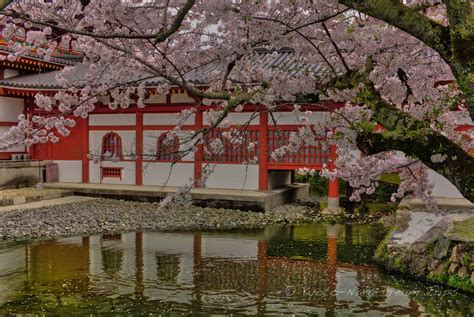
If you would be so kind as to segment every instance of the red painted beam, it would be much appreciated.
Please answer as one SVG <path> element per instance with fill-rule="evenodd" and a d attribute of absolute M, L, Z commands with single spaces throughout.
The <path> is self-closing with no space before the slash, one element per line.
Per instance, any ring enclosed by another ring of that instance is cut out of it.
<path fill-rule="evenodd" d="M 81 120 L 81 143 L 82 165 L 82 182 L 85 183 L 89 183 L 89 160 L 88 156 L 89 152 L 89 120 L 87 119 L 83 119 L 85 120 Z"/>
<path fill-rule="evenodd" d="M 268 190 L 268 129 L 268 112 L 264 110 L 261 110 L 259 118 L 259 139 L 258 143 L 259 149 L 259 190 L 264 191 Z"/>
<path fill-rule="evenodd" d="M 6 121 L 0 121 L 0 126 L 3 126 L 1 127 L 5 126 L 9 127 L 14 126 L 18 124 L 18 122 Z"/>
<path fill-rule="evenodd" d="M 143 133 L 143 113 L 139 111 L 136 115 L 136 151 L 137 158 L 136 162 L 135 171 L 136 175 L 135 180 L 136 185 L 142 185 L 143 183 L 143 138 L 144 140 Z"/>

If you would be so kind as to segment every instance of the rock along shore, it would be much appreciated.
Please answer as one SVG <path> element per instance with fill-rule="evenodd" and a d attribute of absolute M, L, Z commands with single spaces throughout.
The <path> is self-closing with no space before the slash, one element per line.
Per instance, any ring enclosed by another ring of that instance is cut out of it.
<path fill-rule="evenodd" d="M 7 239 L 22 240 L 103 233 L 139 231 L 182 231 L 205 230 L 244 229 L 260 228 L 270 224 L 285 223 L 317 222 L 323 220 L 318 210 L 304 206 L 294 205 L 281 206 L 268 213 L 259 213 L 225 209 L 207 208 L 192 206 L 175 210 L 166 209 L 160 210 L 157 203 L 134 202 L 109 199 L 94 199 L 86 202 L 49 206 L 35 209 L 13 210 L 0 213 L 0 239 Z"/>
<path fill-rule="evenodd" d="M 473 209 L 459 213 L 437 214 L 420 211 L 410 211 L 404 210 L 396 212 L 396 217 L 390 225 L 391 230 L 384 241 L 380 244 L 375 255 L 376 262 L 386 269 L 390 271 L 414 277 L 418 279 L 445 285 L 474 294 L 474 220 Z"/>

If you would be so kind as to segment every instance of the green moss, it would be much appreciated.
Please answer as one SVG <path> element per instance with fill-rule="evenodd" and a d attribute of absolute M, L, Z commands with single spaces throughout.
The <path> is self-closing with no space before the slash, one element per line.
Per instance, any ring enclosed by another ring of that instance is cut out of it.
<path fill-rule="evenodd" d="M 399 175 L 395 173 L 389 173 L 387 174 L 383 174 L 380 179 L 380 181 L 381 181 L 392 184 L 399 185 L 401 181 Z"/>
<path fill-rule="evenodd" d="M 437 275 L 433 272 L 430 272 L 427 277 L 429 281 L 440 284 L 448 284 L 449 276 L 446 271 L 441 274 Z"/>
<path fill-rule="evenodd" d="M 387 265 L 386 261 L 388 260 L 388 256 L 389 256 L 387 248 L 387 244 L 390 238 L 395 231 L 397 227 L 392 227 L 394 228 L 390 228 L 390 229 L 382 241 L 378 245 L 374 255 L 374 259 L 384 265 Z"/>
<path fill-rule="evenodd" d="M 471 264 L 471 257 L 469 253 L 464 253 L 462 257 L 462 262 L 465 267 L 469 268 Z"/>
<path fill-rule="evenodd" d="M 471 283 L 470 278 L 466 277 L 467 278 L 460 278 L 456 275 L 450 275 L 447 284 L 451 286 L 465 291 L 472 292 L 474 291 L 474 287 Z"/>
<path fill-rule="evenodd" d="M 434 240 L 436 241 L 432 241 L 428 243 L 427 242 L 426 248 L 426 252 L 430 255 L 432 255 L 434 251 L 438 240 Z"/>
<path fill-rule="evenodd" d="M 455 221 L 453 224 L 453 229 L 449 234 L 450 236 L 462 238 L 467 240 L 474 241 L 474 217 L 470 217 L 472 218 L 462 221 Z"/>
<path fill-rule="evenodd" d="M 323 210 L 326 208 L 327 208 L 328 205 L 326 201 L 321 201 L 320 204 L 320 209 Z"/>

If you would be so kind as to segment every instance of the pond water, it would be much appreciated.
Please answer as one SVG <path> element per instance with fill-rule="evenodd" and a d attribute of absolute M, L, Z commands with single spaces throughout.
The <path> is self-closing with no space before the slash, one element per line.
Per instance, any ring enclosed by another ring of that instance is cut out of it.
<path fill-rule="evenodd" d="M 324 316 L 358 315 L 365 316 L 394 315 L 444 315 L 469 316 L 474 310 L 473 298 L 446 288 L 431 286 L 383 273 L 374 266 L 371 260 L 377 244 L 386 233 L 379 225 L 317 225 L 274 227 L 251 231 L 200 233 L 157 233 L 145 232 L 66 238 L 46 241 L 20 242 L 0 242 L 0 315 L 32 313 L 37 314 L 68 314 L 79 315 L 105 313 L 152 314 L 169 316 L 182 315 L 282 315 L 286 314 Z"/>

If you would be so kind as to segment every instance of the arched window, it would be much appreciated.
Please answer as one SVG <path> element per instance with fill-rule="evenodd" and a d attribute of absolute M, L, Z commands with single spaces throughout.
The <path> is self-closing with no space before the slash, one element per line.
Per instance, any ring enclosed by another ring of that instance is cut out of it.
<path fill-rule="evenodd" d="M 178 136 L 169 136 L 168 133 L 164 133 L 159 136 L 157 143 L 157 161 L 177 161 L 180 157 L 179 152 L 180 144 Z"/>
<path fill-rule="evenodd" d="M 117 158 L 121 159 L 122 157 L 122 142 L 121 138 L 117 133 L 113 132 L 110 132 L 105 135 L 104 136 L 102 140 L 102 156 L 111 155 L 109 156 Z"/>

